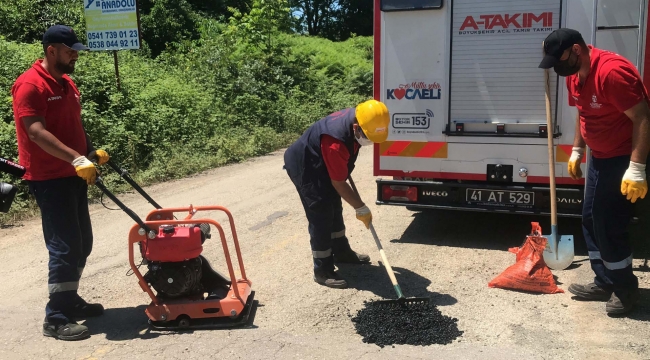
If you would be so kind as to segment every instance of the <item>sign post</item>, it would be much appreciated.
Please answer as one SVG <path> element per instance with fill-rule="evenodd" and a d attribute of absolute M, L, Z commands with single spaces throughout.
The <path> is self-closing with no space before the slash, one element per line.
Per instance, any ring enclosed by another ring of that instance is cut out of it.
<path fill-rule="evenodd" d="M 116 77 L 118 90 L 121 90 L 119 74 L 117 51 L 128 49 L 140 49 L 141 36 L 136 0 L 84 0 L 85 8 L 86 29 L 88 42 L 88 46 L 91 51 L 113 51 Z"/>
<path fill-rule="evenodd" d="M 118 60 L 117 50 L 113 50 L 113 54 L 114 60 L 115 71 L 117 86 L 118 91 L 121 91 L 121 87 L 119 71 Z"/>

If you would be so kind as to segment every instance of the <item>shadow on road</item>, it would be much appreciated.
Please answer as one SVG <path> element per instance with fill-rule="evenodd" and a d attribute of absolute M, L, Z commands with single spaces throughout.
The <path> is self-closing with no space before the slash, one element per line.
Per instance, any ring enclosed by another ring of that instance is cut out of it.
<path fill-rule="evenodd" d="M 413 220 L 400 238 L 391 241 L 395 243 L 413 243 L 466 248 L 496 250 L 507 251 L 509 247 L 521 246 L 531 229 L 531 222 L 539 222 L 544 234 L 550 234 L 550 219 L 546 216 L 518 215 L 491 213 L 436 210 L 427 210 L 427 211 L 413 213 Z M 574 235 L 576 250 L 576 255 L 588 255 L 582 234 L 581 219 L 559 218 L 558 223 L 559 232 L 563 235 Z"/>
<path fill-rule="evenodd" d="M 104 315 L 100 317 L 87 319 L 84 323 L 89 329 L 91 336 L 96 335 L 105 334 L 106 340 L 117 341 L 122 341 L 136 339 L 153 339 L 163 335 L 171 335 L 181 333 L 181 332 L 186 334 L 205 330 L 203 329 L 191 329 L 179 331 L 154 329 L 149 326 L 148 319 L 144 312 L 146 306 L 142 305 L 135 308 L 111 308 L 105 309 Z M 248 320 L 245 324 L 228 329 L 234 330 L 243 329 L 255 329 L 258 327 L 254 323 L 258 307 L 265 306 L 254 299 Z M 194 320 L 195 324 L 200 321 Z M 218 329 L 207 329 L 213 331 Z"/>
<path fill-rule="evenodd" d="M 550 234 L 550 218 L 546 216 L 498 214 L 492 213 L 433 210 L 413 213 L 413 220 L 400 238 L 391 241 L 395 243 L 413 243 L 466 248 L 496 250 L 506 251 L 510 247 L 521 245 L 531 230 L 531 222 L 539 222 L 543 230 L 544 236 Z M 650 258 L 650 245 L 647 240 L 650 229 L 650 210 L 648 215 L 639 217 L 639 221 L 630 225 L 628 229 L 634 250 L 634 255 L 636 259 Z M 575 218 L 558 218 L 558 228 L 560 235 L 574 235 L 575 253 L 578 256 L 587 256 L 588 254 L 582 231 L 581 219 Z"/>
<path fill-rule="evenodd" d="M 639 288 L 640 298 L 638 302 L 637 307 L 628 314 L 627 317 L 634 320 L 642 321 L 646 322 L 650 322 L 650 289 Z"/>
<path fill-rule="evenodd" d="M 118 341 L 122 341 L 134 339 L 149 339 L 158 337 L 161 334 L 149 331 L 148 319 L 144 311 L 146 307 L 145 304 L 137 307 L 121 308 L 107 308 L 101 317 L 87 319 L 84 323 L 89 329 L 91 336 L 96 335 L 105 334 L 107 340 Z"/>
<path fill-rule="evenodd" d="M 342 277 L 344 277 L 348 283 L 349 287 L 364 291 L 369 291 L 384 299 L 396 299 L 397 296 L 384 266 L 382 265 L 357 265 L 341 264 L 337 266 Z M 446 306 L 455 304 L 457 300 L 448 294 L 444 294 L 428 291 L 427 288 L 432 282 L 428 279 L 408 269 L 397 267 L 392 267 L 397 280 L 405 297 L 426 297 L 430 298 L 432 303 L 439 306 Z"/>

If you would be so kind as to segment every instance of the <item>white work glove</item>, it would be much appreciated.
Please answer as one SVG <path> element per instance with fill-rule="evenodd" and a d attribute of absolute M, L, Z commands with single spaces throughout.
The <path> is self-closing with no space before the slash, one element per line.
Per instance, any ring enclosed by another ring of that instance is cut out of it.
<path fill-rule="evenodd" d="M 77 175 L 82 178 L 86 181 L 88 185 L 94 184 L 96 180 L 97 172 L 94 164 L 90 161 L 84 156 L 80 156 L 73 161 L 72 164 L 75 168 Z"/>
<path fill-rule="evenodd" d="M 646 196 L 648 190 L 648 186 L 646 178 L 646 165 L 630 161 L 629 167 L 623 177 L 621 185 L 621 193 L 627 196 L 627 200 L 631 200 L 634 204 L 639 197 L 642 199 Z"/>
<path fill-rule="evenodd" d="M 356 218 L 364 223 L 364 224 L 368 229 L 372 219 L 372 215 L 370 209 L 365 205 L 361 207 L 356 209 L 355 208 L 356 214 Z"/>
<path fill-rule="evenodd" d="M 582 172 L 580 166 L 583 157 L 585 152 L 584 148 L 577 147 L 573 147 L 571 156 L 568 162 L 568 170 L 570 177 L 574 180 L 579 180 L 582 176 Z"/>

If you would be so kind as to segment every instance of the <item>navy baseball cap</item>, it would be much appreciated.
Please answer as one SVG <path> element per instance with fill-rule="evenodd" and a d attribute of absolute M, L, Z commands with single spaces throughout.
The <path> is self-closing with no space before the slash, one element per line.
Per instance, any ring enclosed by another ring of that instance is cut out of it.
<path fill-rule="evenodd" d="M 548 35 L 544 42 L 544 51 L 545 55 L 538 67 L 540 68 L 547 69 L 553 67 L 560 59 L 565 50 L 569 48 L 575 44 L 584 42 L 582 35 L 578 31 L 567 28 L 560 28 Z"/>
<path fill-rule="evenodd" d="M 53 44 L 58 43 L 63 44 L 68 47 L 74 50 L 89 50 L 89 48 L 81 43 L 79 41 L 73 29 L 70 27 L 62 25 L 54 25 L 47 29 L 43 36 L 42 44 Z"/>

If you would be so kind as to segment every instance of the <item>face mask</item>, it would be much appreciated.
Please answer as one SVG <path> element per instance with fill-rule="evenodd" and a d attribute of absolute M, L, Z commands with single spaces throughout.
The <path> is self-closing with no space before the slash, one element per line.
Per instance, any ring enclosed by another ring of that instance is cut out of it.
<path fill-rule="evenodd" d="M 579 55 L 575 55 L 575 60 L 571 66 L 571 57 L 576 54 L 572 50 L 569 56 L 566 60 L 558 61 L 554 67 L 554 71 L 560 76 L 567 77 L 576 74 L 580 69 L 579 59 Z"/>
<path fill-rule="evenodd" d="M 356 133 L 355 135 L 355 138 L 358 143 L 362 146 L 369 146 L 375 144 L 370 140 L 368 139 L 364 136 L 360 134 L 358 137 Z M 361 130 L 358 130 L 359 133 L 361 133 Z"/>

